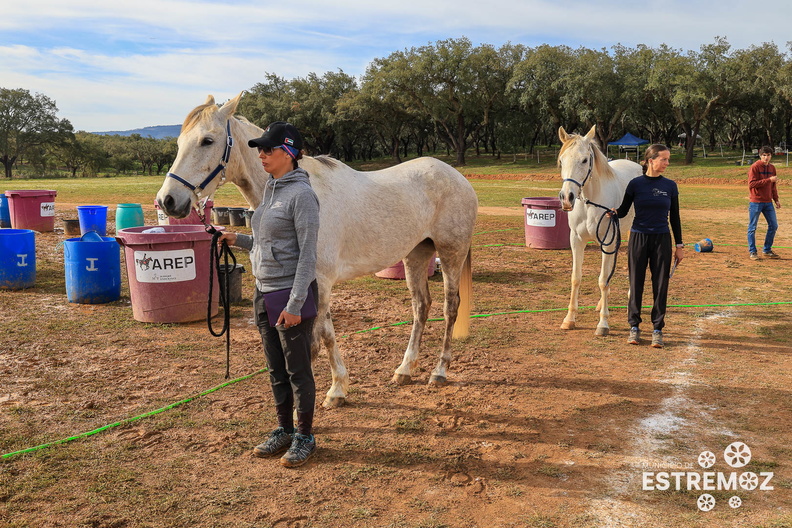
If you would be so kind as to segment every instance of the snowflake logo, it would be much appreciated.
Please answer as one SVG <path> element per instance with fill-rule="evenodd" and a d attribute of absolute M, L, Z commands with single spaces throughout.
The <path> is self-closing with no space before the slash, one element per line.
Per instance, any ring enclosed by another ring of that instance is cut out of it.
<path fill-rule="evenodd" d="M 751 450 L 744 442 L 734 442 L 728 446 L 724 451 L 724 458 L 729 465 L 733 468 L 740 468 L 745 466 L 751 461 Z"/>
<path fill-rule="evenodd" d="M 707 469 L 713 466 L 716 462 L 716 458 L 714 454 L 710 451 L 704 451 L 699 455 L 698 460 L 699 465 L 703 468 Z"/>
<path fill-rule="evenodd" d="M 708 494 L 702 494 L 697 501 L 698 508 L 702 511 L 706 512 L 712 510 L 715 505 L 715 499 L 712 495 Z"/>
<path fill-rule="evenodd" d="M 759 482 L 758 476 L 752 472 L 741 473 L 738 480 L 739 484 L 743 489 L 750 490 L 754 490 L 758 486 Z"/>
<path fill-rule="evenodd" d="M 742 501 L 740 497 L 736 496 L 732 496 L 729 500 L 728 503 L 731 508 L 735 509 L 740 507 L 742 503 Z"/>

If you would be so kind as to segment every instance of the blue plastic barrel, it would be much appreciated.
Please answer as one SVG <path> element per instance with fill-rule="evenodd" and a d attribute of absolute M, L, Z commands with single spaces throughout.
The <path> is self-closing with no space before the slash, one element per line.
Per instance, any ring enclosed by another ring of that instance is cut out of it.
<path fill-rule="evenodd" d="M 0 229 L 0 289 L 9 289 L 14 290 L 28 288 L 35 286 L 36 270 L 35 232 L 27 229 Z"/>
<path fill-rule="evenodd" d="M 11 228 L 11 219 L 8 198 L 3 192 L 0 196 L 0 228 Z"/>
<path fill-rule="evenodd" d="M 107 206 L 91 205 L 77 206 L 81 235 L 93 230 L 101 236 L 106 236 L 107 232 Z"/>
<path fill-rule="evenodd" d="M 98 304 L 112 302 L 119 299 L 121 290 L 120 257 L 120 246 L 114 237 L 101 237 L 92 231 L 80 238 L 72 238 L 65 241 L 64 246 L 66 290 L 69 302 L 85 304 Z"/>
<path fill-rule="evenodd" d="M 115 219 L 116 231 L 130 227 L 136 227 L 145 225 L 144 216 L 141 203 L 122 203 L 117 205 Z"/>

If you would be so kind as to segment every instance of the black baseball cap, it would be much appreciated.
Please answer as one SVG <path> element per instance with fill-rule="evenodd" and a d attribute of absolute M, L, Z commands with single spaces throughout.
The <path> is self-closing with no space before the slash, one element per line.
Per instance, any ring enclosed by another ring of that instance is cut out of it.
<path fill-rule="evenodd" d="M 303 141 L 301 136 L 296 127 L 289 123 L 281 121 L 277 121 L 270 124 L 265 130 L 261 137 L 249 140 L 248 145 L 253 148 L 257 147 L 262 148 L 274 148 L 283 145 L 289 146 L 299 150 L 303 150 Z"/>

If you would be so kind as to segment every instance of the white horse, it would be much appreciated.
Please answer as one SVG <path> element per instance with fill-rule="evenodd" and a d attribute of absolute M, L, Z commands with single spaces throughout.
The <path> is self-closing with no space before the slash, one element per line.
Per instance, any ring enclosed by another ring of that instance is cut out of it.
<path fill-rule="evenodd" d="M 598 284 L 602 295 L 596 307 L 601 315 L 594 335 L 604 336 L 609 334 L 608 316 L 609 278 L 614 268 L 616 256 L 615 249 L 618 242 L 613 235 L 614 231 L 607 232 L 610 218 L 602 218 L 607 209 L 616 208 L 621 205 L 628 181 L 643 174 L 641 166 L 633 161 L 619 159 L 609 163 L 604 155 L 592 140 L 595 136 L 595 126 L 584 136 L 568 133 L 560 126 L 559 135 L 562 145 L 558 159 L 563 181 L 559 195 L 563 210 L 569 211 L 570 242 L 573 258 L 573 267 L 571 281 L 571 297 L 567 315 L 561 325 L 561 329 L 575 329 L 578 310 L 580 285 L 585 246 L 590 241 L 606 242 L 601 244 L 602 260 Z M 634 214 L 632 210 L 620 221 L 621 231 L 626 233 L 631 225 Z"/>
<path fill-rule="evenodd" d="M 329 408 L 341 405 L 347 400 L 348 374 L 337 345 L 330 313 L 331 288 L 335 283 L 379 271 L 403 259 L 407 283 L 412 296 L 413 327 L 404 357 L 392 380 L 400 384 L 409 384 L 417 365 L 420 343 L 431 304 L 426 269 L 437 251 L 443 268 L 445 333 L 439 360 L 429 379 L 429 384 L 445 384 L 451 357 L 451 339 L 468 336 L 472 279 L 470 251 L 478 204 L 477 196 L 469 182 L 455 169 L 434 158 L 420 158 L 380 171 L 358 172 L 330 157 L 303 157 L 298 164 L 310 174 L 311 184 L 320 201 L 320 226 L 317 251 L 318 313 L 314 326 L 312 349 L 314 359 L 323 343 L 328 351 L 333 381 L 323 404 Z M 264 130 L 234 115 L 242 93 L 219 108 L 211 96 L 187 116 L 178 139 L 178 154 L 157 196 L 160 208 L 170 216 L 183 218 L 226 179 L 237 186 L 252 208 L 261 204 L 267 176 L 254 149 L 248 148 L 247 140 L 261 136 Z"/>

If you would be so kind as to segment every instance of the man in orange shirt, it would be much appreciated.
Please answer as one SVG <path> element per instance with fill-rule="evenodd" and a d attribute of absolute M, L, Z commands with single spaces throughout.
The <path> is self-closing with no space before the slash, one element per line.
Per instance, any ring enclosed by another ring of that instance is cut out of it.
<path fill-rule="evenodd" d="M 750 195 L 749 212 L 749 221 L 747 235 L 750 258 L 754 260 L 759 259 L 755 241 L 755 234 L 760 213 L 765 216 L 768 226 L 763 249 L 763 257 L 775 259 L 781 258 L 771 249 L 778 226 L 775 208 L 773 202 L 777 208 L 781 208 L 776 185 L 777 178 L 775 168 L 771 162 L 773 150 L 770 146 L 763 146 L 760 150 L 760 159 L 751 165 L 749 172 L 749 191 Z"/>

